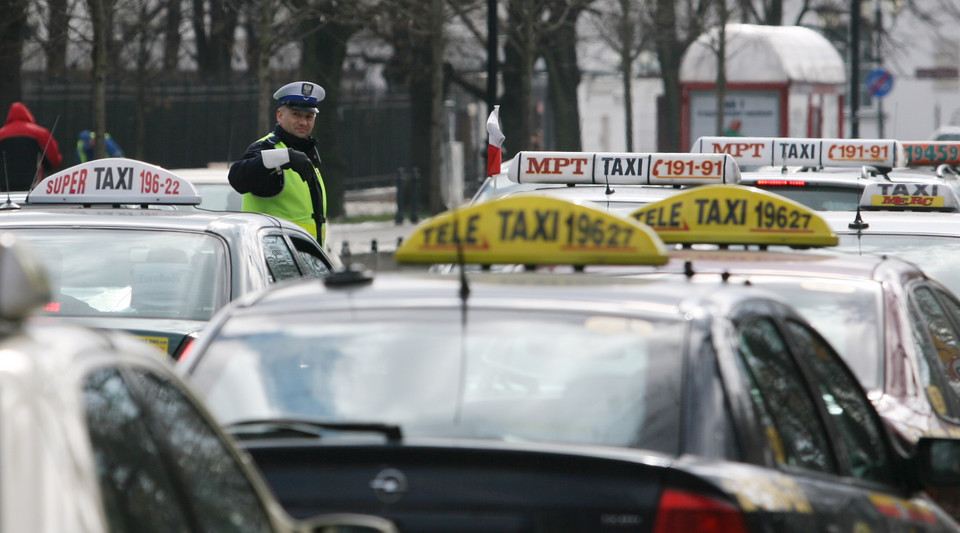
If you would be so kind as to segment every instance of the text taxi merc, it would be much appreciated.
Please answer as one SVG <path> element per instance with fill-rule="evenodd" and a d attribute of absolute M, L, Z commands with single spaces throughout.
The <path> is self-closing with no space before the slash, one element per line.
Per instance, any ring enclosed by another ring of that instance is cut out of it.
<path fill-rule="evenodd" d="M 134 192 L 134 185 L 138 185 L 136 192 L 151 194 L 159 194 L 180 195 L 180 181 L 162 176 L 157 172 L 141 167 L 138 174 L 135 166 L 104 165 L 91 167 L 80 168 L 51 176 L 41 182 L 42 190 L 45 194 L 54 195 L 84 195 L 91 191 L 116 190 Z M 93 188 L 88 191 L 89 177 L 93 175 Z"/>

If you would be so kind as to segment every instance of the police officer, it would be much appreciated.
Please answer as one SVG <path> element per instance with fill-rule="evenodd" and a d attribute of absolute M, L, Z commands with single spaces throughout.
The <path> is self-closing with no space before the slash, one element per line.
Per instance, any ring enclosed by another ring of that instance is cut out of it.
<path fill-rule="evenodd" d="M 233 188 L 242 194 L 242 210 L 269 214 L 292 221 L 309 231 L 323 245 L 325 234 L 326 194 L 319 168 L 321 163 L 316 140 L 311 136 L 318 110 L 316 106 L 325 96 L 325 90 L 313 82 L 297 81 L 283 86 L 273 94 L 279 105 L 276 114 L 277 125 L 272 132 L 250 145 L 242 158 L 231 165 L 228 178 Z"/>

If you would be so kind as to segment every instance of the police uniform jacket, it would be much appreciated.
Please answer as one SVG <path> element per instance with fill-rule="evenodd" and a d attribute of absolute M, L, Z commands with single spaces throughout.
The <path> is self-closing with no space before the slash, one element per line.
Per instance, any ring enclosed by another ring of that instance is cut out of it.
<path fill-rule="evenodd" d="M 287 132 L 278 124 L 274 131 L 250 145 L 241 159 L 231 165 L 228 176 L 231 186 L 243 195 L 242 210 L 269 214 L 292 221 L 305 228 L 322 244 L 325 232 L 326 196 L 322 177 L 319 170 L 321 163 L 316 138 L 302 139 Z M 261 152 L 276 148 L 292 148 L 306 154 L 313 164 L 315 171 L 315 180 L 305 182 L 298 173 L 291 169 L 273 169 L 264 167 Z"/>

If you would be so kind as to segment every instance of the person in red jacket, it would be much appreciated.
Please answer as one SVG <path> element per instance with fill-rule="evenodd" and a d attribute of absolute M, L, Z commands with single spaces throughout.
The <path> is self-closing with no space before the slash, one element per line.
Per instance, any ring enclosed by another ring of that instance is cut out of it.
<path fill-rule="evenodd" d="M 62 162 L 62 156 L 56 141 L 49 130 L 37 124 L 30 110 L 22 102 L 14 102 L 11 106 L 4 125 L 0 130 L 0 191 L 27 191 L 44 177 L 44 172 L 51 172 L 58 168 Z"/>

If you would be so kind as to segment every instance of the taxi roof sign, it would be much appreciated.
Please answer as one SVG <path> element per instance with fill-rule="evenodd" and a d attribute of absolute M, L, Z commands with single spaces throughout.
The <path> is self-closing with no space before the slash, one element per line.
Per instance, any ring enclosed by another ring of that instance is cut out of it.
<path fill-rule="evenodd" d="M 921 211 L 957 211 L 960 207 L 960 199 L 953 187 L 945 183 L 915 182 L 869 182 L 861 193 L 859 205 L 864 210 L 898 210 Z"/>
<path fill-rule="evenodd" d="M 519 152 L 511 163 L 507 173 L 509 179 L 517 183 L 643 185 L 697 185 L 723 183 L 739 183 L 740 170 L 733 158 L 723 154 L 578 152 Z"/>
<path fill-rule="evenodd" d="M 701 137 L 694 142 L 691 149 L 692 153 L 722 153 L 731 155 L 740 166 L 761 166 L 860 167 L 866 165 L 892 168 L 906 166 L 906 157 L 903 146 L 899 141 L 892 139 L 781 138 L 775 137 Z"/>
<path fill-rule="evenodd" d="M 960 165 L 960 142 L 940 141 L 925 141 L 921 142 L 903 142 L 906 158 L 906 166 L 935 166 L 943 164 L 952 165 Z"/>
<path fill-rule="evenodd" d="M 395 260 L 399 263 L 459 263 L 487 265 L 500 264 L 548 265 L 659 265 L 667 263 L 666 246 L 652 229 L 634 220 L 554 197 L 531 195 L 517 195 L 505 197 L 439 214 L 421 222 L 395 252 Z"/>
<path fill-rule="evenodd" d="M 192 183 L 163 168 L 140 161 L 126 158 L 104 158 L 83 163 L 46 177 L 27 194 L 26 202 L 33 204 L 119 204 L 198 205 L 201 200 L 200 194 Z"/>
<path fill-rule="evenodd" d="M 735 245 L 785 245 L 795 247 L 811 247 L 834 246 L 838 244 L 838 237 L 823 218 L 806 206 L 771 192 L 751 187 L 737 185 L 699 187 L 644 206 L 632 213 L 632 217 L 654 229 L 665 243 Z"/>

